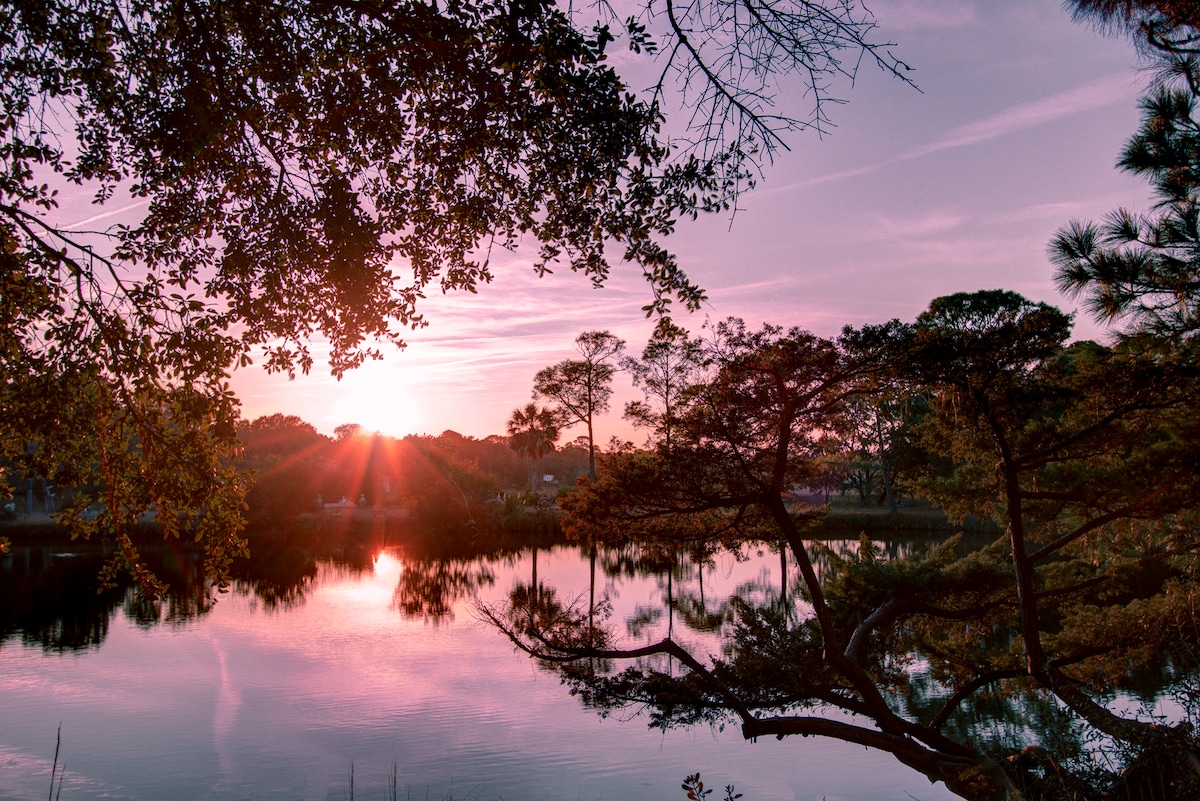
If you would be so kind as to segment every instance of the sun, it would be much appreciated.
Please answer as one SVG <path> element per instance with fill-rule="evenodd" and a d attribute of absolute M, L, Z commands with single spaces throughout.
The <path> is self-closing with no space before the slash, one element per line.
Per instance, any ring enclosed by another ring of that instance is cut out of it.
<path fill-rule="evenodd" d="M 422 431 L 426 421 L 417 399 L 398 368 L 385 365 L 364 365 L 353 373 L 345 376 L 334 391 L 336 399 L 325 416 L 329 429 L 345 423 L 357 423 L 367 432 L 399 437 Z"/>

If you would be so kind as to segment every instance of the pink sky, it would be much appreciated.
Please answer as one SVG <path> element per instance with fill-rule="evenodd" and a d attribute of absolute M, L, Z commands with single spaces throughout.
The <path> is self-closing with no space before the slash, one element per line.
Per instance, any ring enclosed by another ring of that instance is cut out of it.
<path fill-rule="evenodd" d="M 807 133 L 791 139 L 792 150 L 767 167 L 758 189 L 743 196 L 736 218 L 710 217 L 682 226 L 669 242 L 689 275 L 708 291 L 706 309 L 679 321 L 697 331 L 706 317 L 740 316 L 755 326 L 765 321 L 833 336 L 844 325 L 913 318 L 937 295 L 1001 287 L 1072 310 L 1054 290 L 1045 247 L 1056 230 L 1073 218 L 1096 218 L 1121 205 L 1144 209 L 1149 195 L 1142 182 L 1112 169 L 1119 151 L 1138 123 L 1137 100 L 1145 81 L 1130 45 L 1072 22 L 1057 0 L 889 0 L 869 4 L 899 56 L 912 66 L 920 93 L 866 66 L 853 89 L 842 89 L 850 103 L 831 110 L 836 129 L 823 139 Z M 409 336 L 409 346 L 336 382 L 323 367 L 293 381 L 252 368 L 236 372 L 233 383 L 248 419 L 275 412 L 299 415 L 327 434 L 340 423 L 355 422 L 387 434 L 438 433 L 448 428 L 476 437 L 502 432 L 512 409 L 528 402 L 536 370 L 573 355 L 572 340 L 583 330 L 608 329 L 629 341 L 629 351 L 639 354 L 653 326 L 639 311 L 649 296 L 636 268 L 619 269 L 603 291 L 570 273 L 536 279 L 529 254 L 518 253 L 499 266 L 495 282 L 475 295 L 433 296 L 424 307 L 430 326 Z M 625 400 L 638 397 L 625 376 L 617 375 L 614 407 L 597 428 L 601 443 L 614 434 L 641 441 L 619 415 Z M 1079 316 L 1076 336 L 1100 338 L 1103 332 Z"/>

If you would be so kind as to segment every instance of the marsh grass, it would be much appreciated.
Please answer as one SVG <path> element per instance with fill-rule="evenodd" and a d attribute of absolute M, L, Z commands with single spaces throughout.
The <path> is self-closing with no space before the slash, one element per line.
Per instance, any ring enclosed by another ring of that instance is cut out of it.
<path fill-rule="evenodd" d="M 411 786 L 405 786 L 404 801 L 484 801 L 482 784 L 474 786 L 463 795 L 456 796 L 452 780 L 450 789 L 445 796 L 431 796 L 429 787 L 425 786 L 423 794 Z M 65 760 L 60 764 L 62 739 L 60 722 L 56 734 L 56 745 L 52 766 L 48 801 L 60 801 L 65 773 Z M 706 787 L 700 779 L 700 773 L 684 778 L 682 789 L 690 801 L 707 801 L 713 790 Z M 385 796 L 387 801 L 400 801 L 398 763 L 393 761 L 387 780 Z M 348 763 L 346 778 L 348 801 L 354 801 L 356 788 L 355 765 L 352 761 Z M 734 785 L 726 785 L 723 801 L 735 801 L 742 798 L 742 793 L 735 793 Z M 505 801 L 502 797 L 497 796 L 498 801 Z"/>
<path fill-rule="evenodd" d="M 478 785 L 470 790 L 463 796 L 456 796 L 452 781 L 451 787 L 446 795 L 440 797 L 430 796 L 430 788 L 426 786 L 423 794 L 414 794 L 414 788 L 410 786 L 405 787 L 404 801 L 483 801 L 482 794 L 483 789 L 482 785 Z M 386 801 L 400 801 L 398 763 L 393 761 L 386 788 Z M 347 773 L 348 801 L 355 801 L 355 774 L 354 763 L 350 761 Z"/>

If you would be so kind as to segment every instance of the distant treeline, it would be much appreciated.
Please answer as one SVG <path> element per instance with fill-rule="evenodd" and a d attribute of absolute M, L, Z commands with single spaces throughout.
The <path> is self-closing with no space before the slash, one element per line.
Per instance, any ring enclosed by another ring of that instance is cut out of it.
<path fill-rule="evenodd" d="M 402 438 L 367 433 L 353 425 L 338 427 L 338 438 L 328 438 L 298 417 L 276 414 L 241 423 L 238 432 L 243 443 L 242 466 L 254 470 L 254 483 L 247 500 L 251 526 L 288 520 L 304 514 L 340 515 L 355 509 L 398 510 L 420 528 L 454 528 L 483 525 L 536 499 L 515 497 L 528 482 L 528 462 L 510 447 L 508 437 L 490 436 L 481 440 L 448 430 L 437 436 L 409 436 Z M 573 486 L 576 477 L 587 472 L 588 456 L 586 446 L 570 443 L 543 457 L 541 489 L 551 497 L 558 488 Z"/>

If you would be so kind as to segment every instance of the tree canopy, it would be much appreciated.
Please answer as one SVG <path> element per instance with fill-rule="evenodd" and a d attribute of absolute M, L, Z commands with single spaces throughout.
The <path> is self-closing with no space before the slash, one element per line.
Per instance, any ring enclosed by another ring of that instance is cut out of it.
<path fill-rule="evenodd" d="M 673 299 L 693 309 L 703 297 L 661 242 L 680 218 L 725 208 L 790 129 L 825 125 L 832 76 L 853 74 L 862 55 L 900 76 L 905 68 L 875 36 L 872 16 L 852 2 L 756 5 L 749 16 L 729 0 L 679 4 L 647 2 L 622 22 L 605 3 L 586 11 L 548 2 L 386 3 L 363 0 L 186 3 L 56 0 L 0 6 L 0 378 L 3 454 L 25 472 L 94 488 L 108 509 L 97 529 L 116 532 L 122 519 L 155 509 L 178 511 L 190 533 L 213 545 L 214 566 L 241 550 L 236 530 L 245 481 L 225 472 L 236 447 L 237 402 L 227 385 L 230 370 L 260 358 L 269 370 L 302 371 L 313 365 L 312 339 L 324 339 L 335 375 L 379 355 L 379 343 L 402 343 L 404 330 L 425 324 L 419 301 L 429 289 L 475 291 L 492 279 L 492 251 L 533 243 L 539 273 L 561 264 L 602 283 L 616 259 L 638 265 L 650 283 L 648 310 L 665 311 Z M 647 95 L 634 92 L 605 56 L 617 36 L 637 54 L 663 53 L 661 80 Z M 774 108 L 776 86 L 791 75 L 809 86 L 810 113 Z M 673 76 L 680 78 L 692 122 L 664 132 Z M 80 214 L 62 200 L 91 194 L 95 212 Z M 171 479 L 195 475 L 194 488 Z"/>
<path fill-rule="evenodd" d="M 623 416 L 639 427 L 649 429 L 653 438 L 660 439 L 669 449 L 672 438 L 672 430 L 680 403 L 688 387 L 703 368 L 702 344 L 698 341 L 691 339 L 686 330 L 674 324 L 664 323 L 658 327 L 639 358 L 623 357 L 620 361 L 621 369 L 628 373 L 635 387 L 641 389 L 645 400 L 627 402 Z"/>
<path fill-rule="evenodd" d="M 726 207 L 757 153 L 770 152 L 786 129 L 824 124 L 829 75 L 851 75 L 863 52 L 894 73 L 903 67 L 873 35 L 873 18 L 852 2 L 764 6 L 747 17 L 725 0 L 669 6 L 665 29 L 649 32 L 644 23 L 660 10 L 654 1 L 620 25 L 634 51 L 665 50 L 664 76 L 648 98 L 633 93 L 605 57 L 613 26 L 548 2 L 380 3 L 131 3 L 127 2 L 7 4 L 2 15 L 0 217 L 13 280 L 28 277 L 26 310 L 7 327 L 16 333 L 39 323 L 50 329 L 49 343 L 113 358 L 100 333 L 118 334 L 138 345 L 128 354 L 154 364 L 186 364 L 202 374 L 263 345 L 269 366 L 290 371 L 311 364 L 307 338 L 317 332 L 330 340 L 335 373 L 370 357 L 375 339 L 399 341 L 402 329 L 423 322 L 417 303 L 426 286 L 473 291 L 490 279 L 488 253 L 528 238 L 540 246 L 537 270 L 561 262 L 602 282 L 610 268 L 609 243 L 647 272 L 657 309 L 674 296 L 693 308 L 701 296 L 658 242 L 680 216 Z M 72 183 L 92 192 L 103 213 L 138 204 L 134 220 L 97 231 L 72 225 L 57 212 L 59 190 Z M 694 138 L 661 134 L 664 94 L 674 73 L 692 93 Z M 808 115 L 779 113 L 769 86 L 797 71 L 807 77 L 815 109 Z"/>
<path fill-rule="evenodd" d="M 1195 3 L 1166 0 L 1075 0 L 1076 16 L 1128 32 L 1157 71 L 1154 88 L 1141 102 L 1143 122 L 1120 156 L 1117 167 L 1149 180 L 1156 198 L 1154 210 L 1142 214 L 1120 207 L 1099 223 L 1074 219 L 1060 231 L 1049 247 L 1059 288 L 1072 297 L 1083 297 L 1088 309 L 1098 320 L 1123 325 L 1127 334 L 1182 341 L 1194 338 L 1200 327 L 1200 160 L 1197 156 L 1200 134 L 1196 100 L 1200 99 L 1200 14 Z"/>
<path fill-rule="evenodd" d="M 607 411 L 612 393 L 612 379 L 617 369 L 610 362 L 618 357 L 625 345 L 624 341 L 607 331 L 586 331 L 576 337 L 575 346 L 580 358 L 566 360 L 540 370 L 534 377 L 534 397 L 547 399 L 556 405 L 551 409 L 563 428 L 578 423 L 586 425 L 589 450 L 589 474 L 594 480 L 596 473 L 594 430 L 594 417 Z"/>
<path fill-rule="evenodd" d="M 568 535 L 591 542 L 638 543 L 652 551 L 675 553 L 782 543 L 797 566 L 805 611 L 745 605 L 721 655 L 706 658 L 673 639 L 621 648 L 614 633 L 593 621 L 593 610 L 512 606 L 485 610 L 519 647 L 561 668 L 573 691 L 601 709 L 648 705 L 655 725 L 737 722 L 745 737 L 822 735 L 883 750 L 968 799 L 991 799 L 1014 787 L 1031 798 L 1097 798 L 1137 792 L 1152 763 L 1167 797 L 1183 797 L 1198 787 L 1190 756 L 1198 747 L 1183 712 L 1167 726 L 1109 700 L 1135 674 L 1151 673 L 1190 688 L 1197 672 L 1194 577 L 1200 546 L 1194 521 L 1200 493 L 1196 462 L 1200 381 L 1188 357 L 1067 341 L 1070 318 L 1058 310 L 1003 290 L 938 297 L 915 322 L 847 330 L 837 342 L 769 326 L 753 332 L 737 321 L 722 323 L 705 349 L 709 370 L 693 378 L 679 411 L 671 446 L 605 457 L 598 480 L 563 500 Z M 881 389 L 925 397 L 911 434 L 930 456 L 917 479 L 923 494 L 958 520 L 972 514 L 991 519 L 1002 535 L 969 550 L 953 539 L 931 553 L 889 559 L 865 536 L 852 553 L 834 554 L 809 537 L 816 515 L 792 494 L 820 468 L 825 437 L 853 434 L 853 401 Z M 998 704 L 1018 719 L 1049 706 L 1074 734 L 1056 745 L 1025 729 L 1003 732 L 979 716 Z M 1087 741 L 1114 760 L 1115 771 L 1089 761 Z"/>

